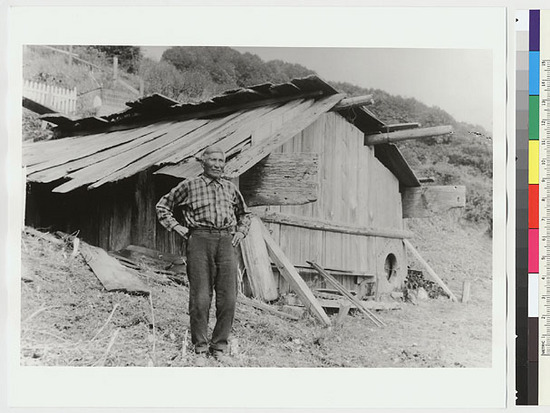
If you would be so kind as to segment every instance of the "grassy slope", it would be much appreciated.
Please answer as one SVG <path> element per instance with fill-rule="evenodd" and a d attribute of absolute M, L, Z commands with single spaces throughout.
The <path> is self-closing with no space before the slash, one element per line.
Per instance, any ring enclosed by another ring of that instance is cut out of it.
<path fill-rule="evenodd" d="M 300 321 L 288 321 L 243 305 L 239 305 L 233 333 L 239 348 L 232 360 L 234 366 L 259 367 L 273 366 L 284 367 L 427 367 L 490 366 L 491 336 L 491 300 L 490 239 L 476 227 L 448 226 L 452 216 L 423 222 L 410 222 L 411 228 L 417 235 L 412 242 L 460 299 L 463 279 L 472 281 L 472 303 L 452 303 L 445 299 L 431 300 L 414 305 L 402 302 L 402 310 L 383 311 L 378 314 L 389 326 L 379 329 L 360 313 L 346 318 L 344 323 L 328 329 L 321 327 L 306 313 Z M 21 361 L 23 365 L 55 365 L 88 366 L 102 364 L 109 366 L 192 366 L 197 362 L 190 349 L 187 308 L 188 298 L 187 289 L 149 271 L 142 272 L 140 276 L 151 288 L 151 297 L 131 295 L 119 292 L 106 292 L 80 256 L 71 259 L 71 245 L 50 242 L 39 233 L 23 234 L 23 274 L 35 281 L 22 281 L 22 342 Z M 207 366 L 218 366 L 217 362 L 209 358 Z"/>

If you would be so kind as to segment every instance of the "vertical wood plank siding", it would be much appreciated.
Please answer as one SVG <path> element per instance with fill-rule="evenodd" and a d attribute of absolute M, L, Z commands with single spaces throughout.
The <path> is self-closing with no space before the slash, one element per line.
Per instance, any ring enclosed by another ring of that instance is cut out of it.
<path fill-rule="evenodd" d="M 270 207 L 266 209 L 297 215 L 316 217 L 352 225 L 403 229 L 398 179 L 375 158 L 373 149 L 363 145 L 364 134 L 336 113 L 328 113 L 279 148 L 282 153 L 303 152 L 320 152 L 320 192 L 318 202 L 297 206 Z M 397 276 L 391 282 L 399 282 L 406 274 L 406 258 L 402 241 L 376 237 L 369 237 L 320 231 L 275 224 L 271 224 L 274 236 L 278 235 L 279 243 L 293 264 L 306 265 L 306 260 L 316 260 L 321 266 L 376 274 L 381 278 L 380 289 L 389 291 L 393 284 L 385 280 L 384 263 L 389 252 L 395 254 L 399 265 Z M 338 280 L 348 289 L 358 289 L 356 277 L 338 276 Z M 281 276 L 279 282 L 280 293 L 289 292 L 288 286 Z M 307 282 L 323 285 L 322 281 L 304 274 Z"/>
<path fill-rule="evenodd" d="M 59 230 L 69 233 L 79 231 L 79 236 L 91 244 L 109 250 L 117 250 L 132 244 L 157 249 L 161 251 L 178 254 L 182 254 L 182 242 L 180 238 L 168 232 L 157 222 L 155 208 L 158 199 L 176 185 L 178 180 L 173 178 L 153 175 L 149 169 L 115 184 L 110 184 L 91 191 L 80 189 L 67 194 L 50 193 L 52 185 L 33 184 L 28 187 L 32 194 L 26 206 L 26 224 L 39 228 L 45 228 L 51 231 Z"/>

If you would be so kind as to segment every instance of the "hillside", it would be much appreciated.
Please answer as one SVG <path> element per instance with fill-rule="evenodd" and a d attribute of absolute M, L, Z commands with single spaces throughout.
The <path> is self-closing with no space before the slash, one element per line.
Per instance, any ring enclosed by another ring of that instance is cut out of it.
<path fill-rule="evenodd" d="M 324 329 L 306 312 L 296 322 L 239 303 L 233 330 L 231 363 L 223 366 L 240 367 L 489 367 L 491 363 L 492 312 L 491 239 L 475 226 L 456 227 L 451 225 L 456 218 L 453 214 L 428 220 L 408 220 L 409 228 L 416 234 L 412 242 L 460 300 L 464 280 L 471 282 L 471 301 L 467 303 L 453 303 L 443 297 L 437 299 L 405 301 L 399 298 L 383 304 L 397 309 L 377 311 L 377 315 L 386 323 L 386 327 L 378 328 L 367 318 L 354 310 L 338 323 L 336 313 L 331 313 L 332 327 Z M 198 360 L 192 353 L 188 331 L 188 289 L 155 272 L 146 259 L 141 261 L 138 277 L 150 287 L 150 296 L 106 291 L 79 253 L 72 257 L 73 244 L 50 234 L 27 228 L 22 235 L 21 330 L 21 364 L 37 366 L 195 366 Z M 207 359 L 207 367 L 222 366 L 214 359 Z M 282 311 L 288 310 L 279 303 L 272 306 Z M 447 228 L 446 237 L 440 237 L 441 227 Z M 413 261 L 411 269 L 421 269 Z"/>
<path fill-rule="evenodd" d="M 132 47 L 96 46 L 74 46 L 71 50 L 84 60 L 103 69 L 93 71 L 85 64 L 69 63 L 67 56 L 42 48 L 30 48 L 24 53 L 24 78 L 72 88 L 78 85 L 79 95 L 77 115 L 88 116 L 94 112 L 91 106 L 91 98 L 98 87 L 109 87 L 112 83 L 112 53 L 118 54 L 121 62 L 120 76 L 128 83 L 137 88 L 142 78 L 145 94 L 159 93 L 182 102 L 194 102 L 207 99 L 226 90 L 268 82 L 276 83 L 287 82 L 293 78 L 306 76 L 315 72 L 302 66 L 277 60 L 265 62 L 255 55 L 248 53 L 242 53 L 227 47 L 171 47 L 165 51 L 159 63 L 143 57 Z M 467 185 L 467 196 L 463 219 L 492 229 L 492 138 L 483 128 L 457 121 L 442 109 L 428 106 L 414 99 L 391 95 L 381 90 L 362 88 L 348 83 L 331 82 L 335 88 L 351 96 L 373 94 L 375 103 L 369 107 L 380 119 L 389 124 L 395 123 L 418 122 L 423 127 L 443 125 L 452 125 L 455 131 L 452 136 L 402 142 L 398 146 L 416 174 L 422 178 L 433 178 L 434 185 Z M 24 129 L 24 139 L 40 140 L 51 136 L 47 128 L 43 129 L 37 116 L 25 110 L 23 119 Z M 131 68 L 133 73 L 129 73 L 123 68 Z"/>

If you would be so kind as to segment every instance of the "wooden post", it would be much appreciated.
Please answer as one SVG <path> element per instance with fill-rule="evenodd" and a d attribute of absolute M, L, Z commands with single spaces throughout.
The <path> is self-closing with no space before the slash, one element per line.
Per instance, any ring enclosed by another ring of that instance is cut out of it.
<path fill-rule="evenodd" d="M 118 58 L 119 57 L 115 56 L 113 58 L 113 79 L 116 80 L 117 80 L 118 76 Z"/>
<path fill-rule="evenodd" d="M 145 87 L 144 83 L 144 79 L 140 77 L 139 80 L 140 85 L 139 87 L 140 97 L 143 97 L 144 95 L 144 87 Z"/>
<path fill-rule="evenodd" d="M 471 285 L 470 281 L 465 280 L 463 284 L 462 303 L 466 303 L 470 301 L 470 297 Z"/>
<path fill-rule="evenodd" d="M 338 325 L 343 324 L 345 318 L 348 314 L 351 307 L 351 304 L 347 301 L 343 301 L 343 299 L 340 303 L 339 310 L 337 318 L 335 322 Z"/>
<path fill-rule="evenodd" d="M 370 146 L 385 143 L 391 143 L 405 140 L 425 138 L 448 134 L 452 133 L 453 130 L 451 126 L 439 126 L 435 127 L 414 129 L 369 135 L 365 135 L 365 139 L 364 144 Z"/>
<path fill-rule="evenodd" d="M 416 249 L 412 245 L 406 238 L 403 241 L 406 247 L 410 250 L 413 255 L 426 269 L 428 273 L 431 277 L 450 297 L 451 301 L 456 302 L 458 301 L 456 297 L 452 292 L 430 266 L 422 257 Z"/>

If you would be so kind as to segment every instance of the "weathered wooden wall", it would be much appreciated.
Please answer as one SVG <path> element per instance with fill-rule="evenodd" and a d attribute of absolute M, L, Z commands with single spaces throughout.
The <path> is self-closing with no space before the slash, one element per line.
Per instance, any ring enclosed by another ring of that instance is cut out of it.
<path fill-rule="evenodd" d="M 90 191 L 83 189 L 74 191 L 68 194 L 56 194 L 51 192 L 49 186 L 34 184 L 28 187 L 26 214 L 26 224 L 52 231 L 59 230 L 69 233 L 79 231 L 79 236 L 90 244 L 109 250 L 117 250 L 130 245 L 137 245 L 177 254 L 181 253 L 182 249 L 181 239 L 163 228 L 156 220 L 155 205 L 159 198 L 176 185 L 178 180 L 163 176 L 152 175 L 149 171 L 144 171 L 129 179 Z"/>
<path fill-rule="evenodd" d="M 319 165 L 319 201 L 299 206 L 260 207 L 260 209 L 318 218 L 349 225 L 380 228 L 403 229 L 401 198 L 398 179 L 375 158 L 373 149 L 364 145 L 364 134 L 336 113 L 327 113 L 309 127 L 278 149 L 278 153 L 311 152 L 320 154 Z M 369 237 L 315 230 L 277 224 L 269 224 L 275 239 L 295 265 L 307 265 L 305 260 L 312 260 L 324 267 L 370 273 L 384 278 L 384 264 L 387 254 L 394 253 L 397 259 L 398 271 L 392 280 L 380 282 L 381 291 L 389 291 L 406 276 L 406 255 L 401 241 L 380 237 Z M 357 289 L 361 278 L 351 277 L 337 277 L 348 288 Z M 286 292 L 288 286 L 282 277 L 279 282 L 280 293 Z"/>

